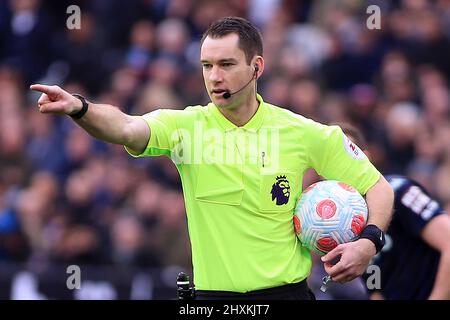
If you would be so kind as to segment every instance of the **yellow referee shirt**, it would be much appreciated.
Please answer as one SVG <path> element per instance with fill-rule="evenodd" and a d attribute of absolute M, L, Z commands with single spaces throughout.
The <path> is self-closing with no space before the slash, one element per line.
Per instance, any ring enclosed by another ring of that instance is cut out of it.
<path fill-rule="evenodd" d="M 301 192 L 303 174 L 309 168 L 313 168 L 325 178 L 342 181 L 354 186 L 362 195 L 378 181 L 380 174 L 357 146 L 350 142 L 338 126 L 325 126 L 284 109 L 267 103 L 258 95 L 259 107 L 256 113 L 246 125 L 238 127 L 225 118 L 213 103 L 203 106 L 188 107 L 183 110 L 157 110 L 143 116 L 151 129 L 151 136 L 147 148 L 142 154 L 132 156 L 151 156 L 166 155 L 174 161 L 180 173 L 186 207 L 189 233 L 191 242 L 195 285 L 197 289 L 243 292 L 278 286 L 303 280 L 310 274 L 311 258 L 307 249 L 301 246 L 294 232 L 292 220 L 294 208 Z"/>

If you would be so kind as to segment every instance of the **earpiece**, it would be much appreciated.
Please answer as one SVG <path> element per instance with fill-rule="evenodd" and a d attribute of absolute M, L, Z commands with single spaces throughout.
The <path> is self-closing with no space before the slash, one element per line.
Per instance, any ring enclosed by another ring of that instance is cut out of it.
<path fill-rule="evenodd" d="M 257 65 L 255 65 L 255 72 L 258 72 L 259 70 L 259 66 Z"/>

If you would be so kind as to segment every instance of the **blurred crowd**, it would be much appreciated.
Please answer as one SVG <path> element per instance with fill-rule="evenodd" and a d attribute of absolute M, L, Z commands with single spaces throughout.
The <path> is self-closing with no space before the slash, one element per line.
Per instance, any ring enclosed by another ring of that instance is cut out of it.
<path fill-rule="evenodd" d="M 357 126 L 366 134 L 375 165 L 384 173 L 406 174 L 420 182 L 450 210 L 450 0 L 405 0 L 397 1 L 321 0 L 314 1 L 278 0 L 92 0 L 88 1 L 48 0 L 2 0 L 0 8 L 0 261 L 22 262 L 34 266 L 51 263 L 111 265 L 126 267 L 155 267 L 175 265 L 190 269 L 190 251 L 181 185 L 176 167 L 167 158 L 132 159 L 121 146 L 105 144 L 90 137 L 67 117 L 41 115 L 36 108 L 37 95 L 27 88 L 32 83 L 58 84 L 69 91 L 81 93 L 93 101 L 112 104 L 131 114 L 143 114 L 158 108 L 181 109 L 188 105 L 207 104 L 208 97 L 204 87 L 199 59 L 199 41 L 203 32 L 211 22 L 224 16 L 235 15 L 246 17 L 257 25 L 263 33 L 266 68 L 257 88 L 265 100 L 321 122 L 348 122 Z M 368 30 L 366 7 L 372 3 L 381 7 L 381 29 Z M 71 14 L 65 11 L 73 3 L 81 8 L 81 28 L 69 30 L 66 23 Z"/>

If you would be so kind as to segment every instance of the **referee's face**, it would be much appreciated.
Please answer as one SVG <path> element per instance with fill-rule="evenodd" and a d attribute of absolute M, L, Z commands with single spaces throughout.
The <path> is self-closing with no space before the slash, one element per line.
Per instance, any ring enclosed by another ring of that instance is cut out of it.
<path fill-rule="evenodd" d="M 244 51 L 238 47 L 239 38 L 237 34 L 232 33 L 220 38 L 212 38 L 208 36 L 204 41 L 201 48 L 201 60 L 205 85 L 209 96 L 214 104 L 219 107 L 233 108 L 243 103 L 255 88 L 250 84 L 245 87 L 254 74 L 254 68 L 247 64 Z M 243 90 L 226 99 L 222 96 L 226 92 L 234 93 L 244 87 Z"/>

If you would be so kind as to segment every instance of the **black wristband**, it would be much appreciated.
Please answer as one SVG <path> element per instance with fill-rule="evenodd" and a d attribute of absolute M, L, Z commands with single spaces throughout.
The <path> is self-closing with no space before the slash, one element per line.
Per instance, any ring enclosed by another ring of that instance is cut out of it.
<path fill-rule="evenodd" d="M 84 116 L 84 115 L 88 110 L 88 104 L 85 98 L 82 96 L 78 94 L 73 94 L 71 95 L 77 98 L 82 102 L 82 106 L 81 110 L 78 111 L 68 115 L 75 119 L 79 119 Z"/>
<path fill-rule="evenodd" d="M 375 225 L 371 224 L 366 226 L 360 235 L 359 239 L 364 238 L 368 239 L 374 243 L 376 250 L 377 253 L 380 252 L 383 247 L 385 243 L 385 237 L 384 232 Z"/>

